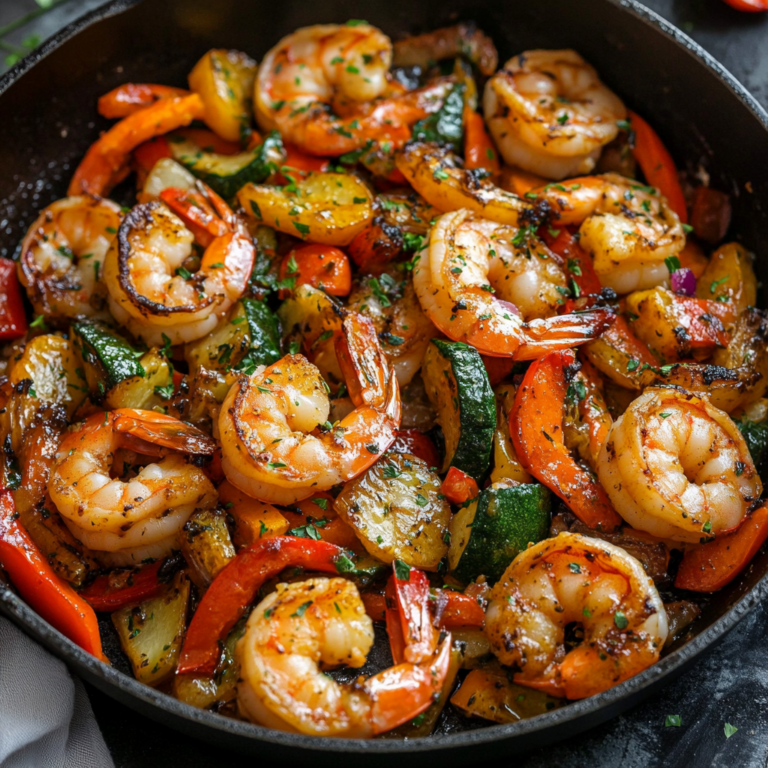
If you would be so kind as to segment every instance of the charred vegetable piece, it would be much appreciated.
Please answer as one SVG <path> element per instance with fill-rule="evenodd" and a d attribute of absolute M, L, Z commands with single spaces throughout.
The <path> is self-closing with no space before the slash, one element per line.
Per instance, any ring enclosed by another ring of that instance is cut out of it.
<path fill-rule="evenodd" d="M 496 404 L 485 366 L 477 350 L 462 342 L 449 342 L 433 339 L 427 349 L 422 368 L 422 374 L 429 398 L 437 412 L 437 417 L 445 438 L 445 458 L 442 471 L 447 471 L 451 465 L 478 480 L 482 479 L 488 470 L 496 425 Z"/>
<path fill-rule="evenodd" d="M 133 377 L 144 377 L 145 371 L 138 359 L 140 355 L 123 337 L 104 324 L 96 321 L 75 322 L 71 327 L 71 331 L 75 350 L 80 356 L 88 386 L 92 394 L 99 396 L 126 379 Z"/>
<path fill-rule="evenodd" d="M 441 493 L 440 478 L 420 459 L 409 454 L 387 453 L 363 475 L 346 484 L 335 502 L 335 509 L 355 531 L 368 552 L 386 564 L 398 559 L 413 567 L 435 571 L 448 549 L 448 526 L 451 516 L 450 507 Z"/>
<path fill-rule="evenodd" d="M 232 543 L 224 515 L 218 509 L 207 509 L 194 512 L 179 535 L 180 551 L 191 568 L 190 577 L 198 587 L 205 589 L 235 555 L 235 549 Z"/>
<path fill-rule="evenodd" d="M 465 582 L 475 581 L 480 575 L 485 575 L 491 583 L 497 581 L 515 557 L 531 543 L 536 543 L 548 537 L 551 506 L 551 493 L 547 488 L 539 484 L 505 486 L 501 484 L 495 484 L 481 492 L 479 498 L 470 502 L 456 513 L 451 521 L 451 544 L 449 554 L 449 569 L 455 577 Z"/>
<path fill-rule="evenodd" d="M 162 594 L 136 605 L 124 608 L 112 614 L 112 620 L 118 634 L 122 648 L 130 662 L 136 679 L 145 684 L 155 686 L 163 682 L 174 672 L 185 633 L 190 584 L 186 577 L 180 573 Z"/>
<path fill-rule="evenodd" d="M 493 467 L 490 477 L 492 483 L 496 483 L 506 480 L 511 480 L 521 483 L 530 483 L 532 479 L 530 474 L 523 468 L 518 459 L 509 432 L 509 415 L 511 411 L 517 388 L 509 383 L 498 387 L 496 391 L 497 413 L 497 425 L 494 433 L 493 450 Z"/>
<path fill-rule="evenodd" d="M 219 487 L 219 499 L 225 510 L 235 520 L 235 527 L 233 535 L 234 544 L 238 549 L 252 544 L 260 539 L 285 534 L 290 527 L 290 523 L 282 513 L 271 505 L 249 497 L 225 480 Z"/>

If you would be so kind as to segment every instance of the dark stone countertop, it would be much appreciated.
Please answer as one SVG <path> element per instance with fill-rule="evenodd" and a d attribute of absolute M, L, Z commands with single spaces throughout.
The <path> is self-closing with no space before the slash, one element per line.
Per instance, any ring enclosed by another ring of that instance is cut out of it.
<path fill-rule="evenodd" d="M 700 660 L 697 665 L 654 697 L 612 721 L 582 735 L 525 756 L 515 755 L 515 768 L 606 768 L 617 766 L 624 768 L 682 768 L 710 766 L 737 766 L 741 768 L 765 768 L 768 762 L 768 613 L 762 606 L 745 619 L 712 654 Z M 718 59 L 768 108 L 768 14 L 739 14 L 719 0 L 644 0 L 648 6 L 684 30 Z M 147 768 L 151 766 L 198 768 L 239 764 L 243 757 L 187 738 L 136 713 L 89 686 L 93 708 L 118 768 Z M 43 17 L 15 38 L 17 42 L 32 31 L 45 38 L 81 13 L 99 5 L 102 0 L 75 0 Z M 32 0 L 1 0 L 0 26 L 34 7 Z M 667 714 L 681 715 L 682 727 L 664 727 Z M 725 739 L 724 728 L 726 721 L 739 729 L 731 738 Z M 509 757 L 497 765 L 509 766 Z"/>

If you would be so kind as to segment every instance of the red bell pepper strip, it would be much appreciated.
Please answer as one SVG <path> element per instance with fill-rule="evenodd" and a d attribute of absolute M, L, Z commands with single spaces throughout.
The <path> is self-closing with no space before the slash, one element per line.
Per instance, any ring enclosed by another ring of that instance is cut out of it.
<path fill-rule="evenodd" d="M 277 175 L 275 180 L 277 184 L 288 184 L 290 180 L 288 176 L 293 177 L 295 181 L 307 176 L 310 172 L 323 172 L 327 171 L 330 165 L 330 159 L 323 157 L 319 157 L 306 154 L 300 150 L 297 146 L 289 143 L 284 143 L 286 155 L 286 159 L 284 163 L 281 167 L 281 173 Z"/>
<path fill-rule="evenodd" d="M 435 594 L 435 612 L 436 616 L 435 623 L 441 628 L 450 629 L 482 629 L 485 618 L 485 612 L 483 606 L 476 596 L 445 589 L 434 590 Z"/>
<path fill-rule="evenodd" d="M 476 481 L 470 476 L 455 467 L 451 467 L 442 483 L 441 491 L 449 502 L 456 505 L 464 503 L 479 496 L 479 489 Z"/>
<path fill-rule="evenodd" d="M 431 467 L 438 467 L 440 464 L 440 459 L 436 447 L 429 437 L 417 429 L 397 430 L 395 439 L 389 449 L 391 452 L 411 454 L 423 460 Z"/>
<path fill-rule="evenodd" d="M 56 575 L 47 561 L 41 554 L 29 535 L 17 518 L 15 504 L 11 491 L 3 489 L 0 493 L 0 562 L 22 596 L 38 614 L 56 629 L 87 652 L 108 663 L 103 653 L 97 619 L 92 607 L 66 583 Z"/>
<path fill-rule="evenodd" d="M 500 171 L 498 154 L 486 129 L 482 115 L 466 106 L 463 114 L 465 138 L 464 148 L 465 154 L 465 169 L 476 169 L 483 168 L 487 170 L 494 176 L 498 175 Z"/>
<path fill-rule="evenodd" d="M 424 572 L 396 560 L 393 566 L 393 573 L 387 585 L 387 626 L 394 662 L 398 664 L 404 661 L 417 664 L 433 656 L 437 643 L 437 632 L 433 626 L 430 608 L 430 583 Z"/>
<path fill-rule="evenodd" d="M 534 361 L 529 368 L 517 393 L 510 416 L 510 433 L 518 458 L 525 469 L 560 497 L 581 521 L 590 527 L 610 531 L 619 526 L 621 521 L 602 487 L 589 473 L 575 462 L 564 442 L 563 434 L 564 420 L 563 412 L 567 386 L 565 368 L 576 361 L 572 349 L 553 353 Z"/>
<path fill-rule="evenodd" d="M 540 233 L 551 251 L 560 257 L 567 273 L 578 290 L 578 296 L 593 295 L 599 295 L 602 290 L 602 286 L 594 269 L 592 258 L 580 245 L 569 229 L 564 227 L 554 230 L 543 228 Z"/>
<path fill-rule="evenodd" d="M 122 118 L 132 114 L 162 99 L 189 95 L 190 91 L 183 89 L 164 85 L 152 84 L 142 84 L 126 83 L 105 94 L 99 98 L 97 107 L 99 114 L 108 119 Z"/>
<path fill-rule="evenodd" d="M 733 580 L 746 567 L 768 537 L 768 506 L 763 505 L 752 513 L 733 533 L 719 536 L 712 541 L 686 551 L 679 568 L 674 587 L 699 592 L 713 592 L 722 588 Z"/>
<path fill-rule="evenodd" d="M 689 338 L 686 343 L 693 349 L 713 349 L 717 347 L 724 347 L 728 345 L 729 337 L 723 325 L 733 320 L 733 309 L 726 303 L 678 295 L 673 296 L 673 313 L 680 327 L 684 328 Z"/>
<path fill-rule="evenodd" d="M 768 11 L 768 0 L 725 0 L 726 3 L 736 10 L 743 12 L 749 12 L 751 13 Z"/>
<path fill-rule="evenodd" d="M 18 279 L 16 263 L 3 257 L 0 261 L 0 340 L 11 340 L 22 336 L 28 331 L 28 326 Z"/>
<path fill-rule="evenodd" d="M 322 572 L 336 574 L 340 572 L 336 564 L 346 558 L 344 550 L 327 542 L 288 536 L 277 536 L 260 540 L 245 548 L 218 574 L 203 597 L 188 628 L 177 669 L 177 674 L 213 675 L 221 651 L 219 644 L 253 601 L 262 585 L 287 567 L 301 567 Z"/>
<path fill-rule="evenodd" d="M 686 203 L 679 180 L 677 170 L 673 159 L 656 132 L 645 120 L 630 110 L 629 116 L 632 129 L 635 135 L 633 154 L 637 162 L 640 166 L 649 185 L 656 187 L 667 200 L 671 208 L 676 213 L 683 224 L 688 223 L 688 217 Z"/>
<path fill-rule="evenodd" d="M 137 603 L 155 596 L 160 593 L 164 585 L 158 580 L 158 572 L 163 562 L 159 560 L 154 563 L 148 565 L 129 577 L 129 583 L 122 587 L 114 588 L 108 575 L 99 576 L 87 587 L 79 592 L 80 596 L 86 599 L 94 610 L 104 612 L 113 612 L 133 603 Z"/>

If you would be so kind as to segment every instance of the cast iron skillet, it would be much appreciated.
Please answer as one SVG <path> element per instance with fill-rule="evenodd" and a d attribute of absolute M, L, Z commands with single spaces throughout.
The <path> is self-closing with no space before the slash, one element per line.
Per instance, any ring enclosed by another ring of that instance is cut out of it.
<path fill-rule="evenodd" d="M 193 63 L 210 47 L 237 47 L 258 58 L 282 36 L 302 25 L 355 18 L 361 15 L 393 36 L 432 29 L 459 19 L 473 19 L 496 40 L 502 61 L 521 50 L 539 47 L 574 47 L 595 65 L 606 82 L 659 130 L 678 162 L 707 168 L 714 186 L 731 192 L 735 206 L 731 235 L 756 253 L 758 278 L 768 286 L 768 176 L 768 115 L 731 75 L 685 35 L 633 0 L 538 0 L 531 2 L 464 0 L 369 0 L 363 5 L 353 0 L 327 0 L 321 4 L 287 0 L 278 4 L 255 0 L 167 0 L 163 2 L 115 0 L 60 32 L 0 80 L 0 255 L 12 255 L 38 209 L 63 196 L 75 164 L 106 124 L 95 113 L 96 97 L 126 80 L 183 85 Z M 0 610 L 99 689 L 141 713 L 192 736 L 267 759 L 338 766 L 342 755 L 347 763 L 363 755 L 369 765 L 417 764 L 428 752 L 443 765 L 459 764 L 548 744 L 611 719 L 672 680 L 701 653 L 710 649 L 768 593 L 768 551 L 762 550 L 742 577 L 711 598 L 694 628 L 694 637 L 642 674 L 602 694 L 527 721 L 472 730 L 455 726 L 427 739 L 408 741 L 327 740 L 278 732 L 193 709 L 92 658 L 49 626 L 0 580 Z M 107 654 L 121 656 L 107 636 Z"/>

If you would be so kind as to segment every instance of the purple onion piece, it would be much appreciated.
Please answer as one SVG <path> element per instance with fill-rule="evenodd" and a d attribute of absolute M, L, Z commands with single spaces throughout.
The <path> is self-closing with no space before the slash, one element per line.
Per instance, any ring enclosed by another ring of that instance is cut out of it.
<path fill-rule="evenodd" d="M 693 272 L 687 268 L 681 268 L 672 273 L 671 278 L 671 284 L 672 290 L 676 293 L 694 297 L 696 289 L 696 278 Z"/>

